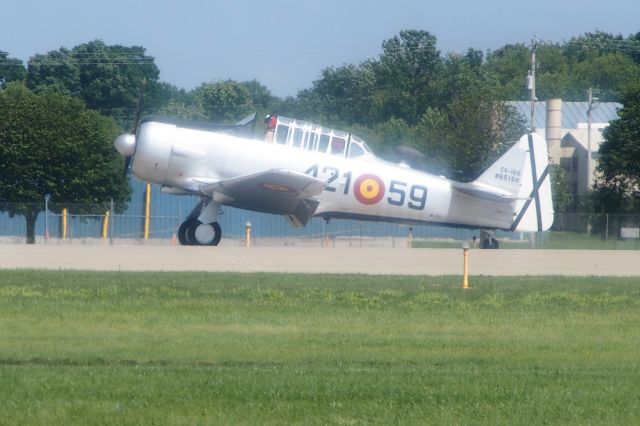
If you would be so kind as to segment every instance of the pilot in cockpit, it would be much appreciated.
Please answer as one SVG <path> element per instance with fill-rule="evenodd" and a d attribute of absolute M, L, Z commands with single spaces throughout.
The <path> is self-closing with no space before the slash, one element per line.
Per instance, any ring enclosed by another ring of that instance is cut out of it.
<path fill-rule="evenodd" d="M 340 155 L 344 154 L 345 146 L 345 140 L 341 138 L 335 137 L 333 137 L 331 141 L 330 153 L 336 155 Z"/>
<path fill-rule="evenodd" d="M 273 115 L 268 115 L 265 117 L 264 124 L 265 128 L 264 139 L 266 142 L 271 143 L 273 142 L 275 130 L 277 122 L 277 116 Z"/>

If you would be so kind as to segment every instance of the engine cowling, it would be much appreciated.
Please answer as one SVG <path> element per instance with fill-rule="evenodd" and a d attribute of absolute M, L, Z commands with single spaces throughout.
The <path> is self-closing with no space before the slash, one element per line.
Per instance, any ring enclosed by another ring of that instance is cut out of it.
<path fill-rule="evenodd" d="M 162 185 L 164 182 L 167 172 L 171 155 L 171 150 L 174 143 L 176 127 L 175 125 L 151 121 L 141 123 L 134 141 L 135 153 L 132 169 L 133 174 L 141 180 Z"/>

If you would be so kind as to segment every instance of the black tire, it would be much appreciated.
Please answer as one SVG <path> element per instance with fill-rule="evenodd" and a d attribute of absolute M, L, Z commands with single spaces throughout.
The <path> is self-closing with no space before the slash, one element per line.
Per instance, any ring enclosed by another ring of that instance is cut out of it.
<path fill-rule="evenodd" d="M 193 218 L 192 219 L 188 219 L 183 222 L 180 226 L 178 230 L 178 239 L 181 245 L 193 245 L 190 240 L 188 234 L 189 234 L 188 230 L 197 220 Z"/>
<path fill-rule="evenodd" d="M 211 246 L 217 246 L 221 240 L 222 234 L 221 227 L 216 221 L 208 224 L 204 224 L 195 218 L 189 227 L 187 227 L 186 236 L 187 241 L 192 245 Z M 204 232 L 199 232 L 198 228 L 203 225 L 211 226 L 212 229 L 205 229 Z M 203 235 L 207 238 L 202 240 Z"/>
<path fill-rule="evenodd" d="M 498 249 L 499 247 L 499 243 L 497 239 L 495 238 L 491 238 L 491 243 L 492 247 L 490 248 L 494 249 Z"/>
<path fill-rule="evenodd" d="M 498 249 L 499 247 L 499 243 L 497 239 L 492 237 L 484 240 L 483 239 L 482 245 L 482 249 Z"/>

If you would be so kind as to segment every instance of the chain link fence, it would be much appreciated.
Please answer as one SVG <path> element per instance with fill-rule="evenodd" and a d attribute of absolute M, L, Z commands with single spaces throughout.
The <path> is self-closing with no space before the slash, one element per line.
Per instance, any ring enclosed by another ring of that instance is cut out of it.
<path fill-rule="evenodd" d="M 38 212 L 35 222 L 34 233 L 36 243 L 59 244 L 177 244 L 177 230 L 196 203 L 196 198 L 180 201 L 169 209 L 162 209 L 162 215 L 152 209 L 147 217 L 144 203 L 131 204 L 125 213 L 117 213 L 111 206 L 68 204 L 63 208 L 50 208 L 44 203 L 3 203 L 0 215 L 0 243 L 25 243 L 27 239 L 27 223 L 24 212 Z M 331 246 L 378 247 L 460 247 L 464 241 L 479 248 L 481 235 L 478 230 L 427 225 L 409 225 L 351 220 L 313 218 L 304 228 L 293 228 L 282 216 L 252 212 L 224 207 L 219 218 L 223 233 L 222 245 L 244 245 L 249 227 L 252 245 Z M 497 231 L 496 235 L 501 248 L 580 249 L 640 249 L 640 215 L 594 214 L 564 214 L 556 214 L 552 231 L 533 234 Z"/>

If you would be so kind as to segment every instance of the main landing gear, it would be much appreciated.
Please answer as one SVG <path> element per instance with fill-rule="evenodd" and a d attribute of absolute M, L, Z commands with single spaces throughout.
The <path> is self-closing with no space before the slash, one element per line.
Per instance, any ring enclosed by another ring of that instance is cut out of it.
<path fill-rule="evenodd" d="M 222 236 L 222 231 L 220 225 L 216 220 L 219 212 L 219 205 L 212 200 L 202 200 L 194 209 L 180 226 L 178 230 L 178 239 L 181 245 L 214 246 L 218 245 Z"/>
<path fill-rule="evenodd" d="M 195 218 L 190 218 L 181 224 L 178 230 L 178 239 L 181 245 L 203 245 L 217 246 L 221 240 L 222 234 L 221 228 L 218 222 L 204 223 Z"/>

